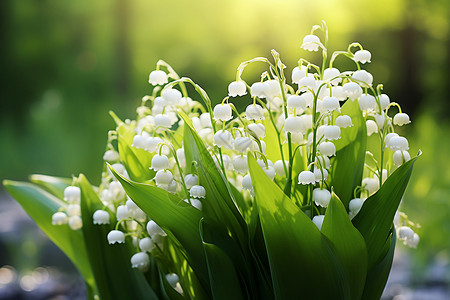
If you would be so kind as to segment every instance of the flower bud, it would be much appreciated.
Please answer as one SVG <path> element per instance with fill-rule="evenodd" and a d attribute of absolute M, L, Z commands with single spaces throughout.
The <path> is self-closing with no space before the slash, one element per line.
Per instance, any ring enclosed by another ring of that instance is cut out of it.
<path fill-rule="evenodd" d="M 75 186 L 69 186 L 65 188 L 64 193 L 64 200 L 68 202 L 69 203 L 78 204 L 80 203 L 81 193 L 80 188 Z"/>
<path fill-rule="evenodd" d="M 93 224 L 99 224 L 97 225 L 106 224 L 110 224 L 110 216 L 108 212 L 104 210 L 96 210 L 93 215 Z"/>
<path fill-rule="evenodd" d="M 368 62 L 370 62 L 371 58 L 371 53 L 367 50 L 359 50 L 355 52 L 354 56 L 354 60 L 357 62 L 363 63 L 364 64 Z"/>
<path fill-rule="evenodd" d="M 186 160 L 184 150 L 184 148 L 180 148 L 176 150 L 176 155 L 178 160 L 181 167 L 184 168 L 186 165 Z"/>
<path fill-rule="evenodd" d="M 350 116 L 346 115 L 342 115 L 337 117 L 335 122 L 338 127 L 344 128 L 353 126 L 352 121 Z"/>
<path fill-rule="evenodd" d="M 323 224 L 324 218 L 326 216 L 322 215 L 317 215 L 319 216 L 314 216 L 312 220 L 312 222 L 316 225 L 319 230 L 321 230 Z"/>
<path fill-rule="evenodd" d="M 409 116 L 405 113 L 398 113 L 394 116 L 393 121 L 393 122 L 395 125 L 402 126 L 411 123 Z"/>
<path fill-rule="evenodd" d="M 247 120 L 264 120 L 264 111 L 262 107 L 260 105 L 256 104 L 252 104 L 248 106 L 247 107 L 245 112 Z"/>
<path fill-rule="evenodd" d="M 398 167 L 400 166 L 405 162 L 409 161 L 411 158 L 410 159 L 410 154 L 406 151 L 396 150 L 393 154 L 393 161 L 394 165 Z"/>
<path fill-rule="evenodd" d="M 253 188 L 252 182 L 251 180 L 251 176 L 248 174 L 244 176 L 242 181 L 242 185 L 243 189 L 248 190 L 252 190 Z"/>
<path fill-rule="evenodd" d="M 156 171 L 163 170 L 169 168 L 169 160 L 167 156 L 163 155 L 154 155 L 151 162 L 151 169 L 155 170 Z"/>
<path fill-rule="evenodd" d="M 313 51 L 315 52 L 319 50 L 320 38 L 315 35 L 314 35 L 310 34 L 312 35 L 307 35 L 304 37 L 303 42 L 301 48 L 308 51 Z"/>
<path fill-rule="evenodd" d="M 376 192 L 379 188 L 379 182 L 378 178 L 364 178 L 362 181 L 362 186 L 367 190 L 369 195 L 371 195 Z"/>
<path fill-rule="evenodd" d="M 163 85 L 167 83 L 168 81 L 168 77 L 166 73 L 164 71 L 160 70 L 153 70 L 149 75 L 149 83 L 153 85 L 154 86 L 159 85 Z"/>
<path fill-rule="evenodd" d="M 363 200 L 360 198 L 354 198 L 356 199 L 352 199 L 349 203 L 349 208 L 350 212 L 354 217 L 359 212 L 362 207 L 363 203 Z"/>
<path fill-rule="evenodd" d="M 219 104 L 214 107 L 213 115 L 214 113 L 214 119 L 216 120 L 227 121 L 231 119 L 232 119 L 232 109 L 230 104 Z"/>
<path fill-rule="evenodd" d="M 118 221 L 132 217 L 131 216 L 131 214 L 126 205 L 121 205 L 117 207 L 116 213 L 116 217 Z"/>
<path fill-rule="evenodd" d="M 172 173 L 168 170 L 159 170 L 156 174 L 154 179 L 157 185 L 168 185 L 172 182 L 173 178 L 173 177 Z"/>
<path fill-rule="evenodd" d="M 193 174 L 187 174 L 184 178 L 185 183 L 186 187 L 186 188 L 190 189 L 192 186 L 197 185 L 198 185 L 199 181 L 199 179 L 197 175 Z"/>
<path fill-rule="evenodd" d="M 389 99 L 388 95 L 384 94 L 381 94 L 379 97 L 381 109 L 384 110 L 387 108 L 390 103 L 390 99 Z"/>
<path fill-rule="evenodd" d="M 57 212 L 52 215 L 52 225 L 60 225 L 67 224 L 68 220 L 68 216 L 63 212 Z"/>
<path fill-rule="evenodd" d="M 69 216 L 68 223 L 69 227 L 73 230 L 77 230 L 82 228 L 82 220 L 80 216 L 71 216 L 70 218 Z"/>
<path fill-rule="evenodd" d="M 313 172 L 309 171 L 301 171 L 298 177 L 298 183 L 304 185 L 310 184 L 314 184 L 316 180 L 316 178 Z"/>
<path fill-rule="evenodd" d="M 155 244 L 151 238 L 147 237 L 145 237 L 139 241 L 139 248 L 143 251 L 150 252 L 155 248 Z"/>
<path fill-rule="evenodd" d="M 190 196 L 196 198 L 205 198 L 206 195 L 206 191 L 204 187 L 200 185 L 195 185 L 190 188 Z"/>
<path fill-rule="evenodd" d="M 246 87 L 245 83 L 242 81 L 234 81 L 230 83 L 228 87 L 228 95 L 231 97 L 242 96 L 247 94 Z"/>
<path fill-rule="evenodd" d="M 372 120 L 367 120 L 366 123 L 367 132 L 367 136 L 371 136 L 374 133 L 378 132 L 378 127 L 376 122 Z"/>
<path fill-rule="evenodd" d="M 120 159 L 120 156 L 118 152 L 113 150 L 107 150 L 104 155 L 102 159 L 108 162 L 112 162 L 117 161 Z"/>
<path fill-rule="evenodd" d="M 198 199 L 192 198 L 194 199 L 190 199 L 190 204 L 195 208 L 201 211 L 202 209 L 202 202 Z"/>

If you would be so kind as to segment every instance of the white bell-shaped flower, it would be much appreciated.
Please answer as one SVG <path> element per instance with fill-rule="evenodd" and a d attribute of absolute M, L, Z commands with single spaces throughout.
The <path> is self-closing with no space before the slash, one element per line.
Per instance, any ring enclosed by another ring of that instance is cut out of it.
<path fill-rule="evenodd" d="M 339 100 L 337 97 L 331 96 L 333 97 L 325 97 L 323 100 L 322 105 L 323 103 L 323 108 L 324 110 L 329 112 L 334 111 L 340 111 L 340 105 Z"/>
<path fill-rule="evenodd" d="M 352 100 L 354 100 L 358 98 L 362 95 L 363 91 L 359 84 L 358 84 L 354 82 L 348 82 L 343 85 L 343 91 L 347 97 L 351 99 Z"/>
<path fill-rule="evenodd" d="M 358 101 L 361 110 L 372 110 L 376 109 L 376 101 L 375 97 L 369 94 L 364 94 L 362 95 L 361 95 Z"/>
<path fill-rule="evenodd" d="M 303 91 L 307 91 L 309 89 L 315 90 L 317 86 L 317 82 L 313 74 L 308 74 L 307 76 L 301 79 L 298 83 L 299 88 Z"/>
<path fill-rule="evenodd" d="M 313 173 L 314 173 L 316 182 L 321 182 L 319 181 L 326 180 L 328 177 L 328 171 L 324 168 L 314 168 Z"/>
<path fill-rule="evenodd" d="M 197 185 L 198 185 L 199 181 L 199 179 L 197 175 L 193 174 L 187 174 L 184 178 L 185 184 L 187 189 L 190 189 L 192 186 Z"/>
<path fill-rule="evenodd" d="M 294 109 L 305 110 L 306 108 L 306 101 L 304 97 L 297 95 L 290 95 L 287 99 L 287 107 L 290 109 Z"/>
<path fill-rule="evenodd" d="M 316 178 L 313 172 L 309 171 L 301 171 L 298 177 L 298 183 L 304 185 L 310 184 L 314 184 L 316 180 Z"/>
<path fill-rule="evenodd" d="M 279 81 L 277 80 L 271 79 L 273 80 L 268 80 L 264 82 L 265 86 L 265 93 L 267 98 L 273 98 L 273 97 L 281 95 L 281 90 Z"/>
<path fill-rule="evenodd" d="M 145 252 L 138 252 L 131 257 L 131 262 L 132 268 L 138 268 L 144 270 L 148 267 L 150 263 L 150 259 L 147 253 Z"/>
<path fill-rule="evenodd" d="M 118 230 L 112 230 L 108 233 L 107 238 L 109 244 L 113 244 L 118 243 L 118 244 L 125 243 L 125 236 L 123 232 Z"/>
<path fill-rule="evenodd" d="M 306 104 L 306 107 L 312 108 L 313 106 L 314 99 L 314 95 L 310 92 L 306 92 L 300 95 L 300 97 L 302 97 L 302 100 L 303 98 Z"/>
<path fill-rule="evenodd" d="M 195 185 L 190 188 L 190 196 L 194 198 L 205 198 L 206 194 L 206 191 L 204 187 L 200 185 Z"/>
<path fill-rule="evenodd" d="M 279 160 L 275 162 L 273 167 L 274 167 L 276 174 L 278 174 L 280 176 L 285 176 L 286 174 L 284 166 L 285 164 L 287 169 L 289 168 L 289 162 L 285 160 L 283 165 L 283 161 L 281 160 Z"/>
<path fill-rule="evenodd" d="M 265 98 L 266 96 L 266 85 L 262 82 L 254 82 L 250 88 L 250 92 L 252 97 Z"/>
<path fill-rule="evenodd" d="M 152 239 L 157 236 L 167 236 L 167 235 L 163 229 L 157 224 L 152 220 L 148 222 L 146 228 L 148 233 Z"/>
<path fill-rule="evenodd" d="M 167 169 L 169 168 L 169 160 L 167 156 L 163 155 L 154 155 L 151 162 L 151 169 L 152 169 L 156 171 Z"/>
<path fill-rule="evenodd" d="M 375 118 L 376 125 L 377 123 L 378 128 L 383 129 L 385 124 L 386 118 L 384 114 L 377 114 L 373 117 Z"/>
<path fill-rule="evenodd" d="M 176 150 L 176 155 L 181 167 L 184 168 L 186 165 L 186 160 L 184 150 L 184 148 L 180 148 Z"/>
<path fill-rule="evenodd" d="M 315 188 L 313 191 L 313 200 L 316 204 L 317 205 L 323 207 L 327 207 L 331 199 L 331 194 L 328 190 L 319 188 Z"/>
<path fill-rule="evenodd" d="M 334 86 L 335 86 L 342 82 L 342 78 L 335 78 L 338 77 L 340 75 L 340 71 L 336 68 L 328 68 L 324 70 L 323 76 L 323 80 L 326 81 L 330 81 L 330 83 Z"/>
<path fill-rule="evenodd" d="M 293 116 L 289 116 L 285 121 L 283 129 L 283 131 L 287 132 L 296 133 L 302 133 L 304 130 L 304 125 L 302 121 L 301 117 Z"/>
<path fill-rule="evenodd" d="M 79 204 L 69 204 L 67 207 L 66 211 L 69 216 L 81 216 L 81 209 Z"/>
<path fill-rule="evenodd" d="M 114 162 L 119 160 L 120 158 L 120 156 L 118 152 L 113 150 L 108 150 L 104 153 L 103 160 L 104 160 L 108 162 Z"/>
<path fill-rule="evenodd" d="M 323 168 L 329 169 L 331 165 L 330 159 L 326 156 L 317 156 L 315 162 L 321 166 Z"/>
<path fill-rule="evenodd" d="M 272 180 L 273 180 L 276 174 L 274 167 L 269 165 L 269 166 L 265 167 L 267 166 L 262 167 L 263 170 L 266 175 Z"/>
<path fill-rule="evenodd" d="M 333 142 L 323 142 L 318 145 L 318 149 L 322 155 L 327 156 L 334 156 L 336 153 L 336 148 Z"/>
<path fill-rule="evenodd" d="M 367 50 L 359 50 L 355 52 L 354 56 L 354 60 L 357 62 L 363 63 L 364 64 L 368 62 L 370 62 L 371 58 L 371 53 Z"/>
<path fill-rule="evenodd" d="M 242 185 L 243 189 L 248 190 L 252 190 L 253 188 L 251 177 L 248 173 L 247 175 L 244 176 L 242 180 Z"/>
<path fill-rule="evenodd" d="M 265 137 L 265 127 L 263 124 L 259 123 L 252 123 L 248 125 L 247 128 L 256 135 L 260 139 Z"/>
<path fill-rule="evenodd" d="M 172 122 L 171 117 L 166 114 L 159 114 L 154 117 L 154 122 L 156 127 L 169 128 L 172 126 Z"/>
<path fill-rule="evenodd" d="M 57 212 L 52 215 L 52 225 L 60 225 L 67 224 L 68 220 L 68 216 L 63 212 Z"/>
<path fill-rule="evenodd" d="M 233 147 L 233 140 L 232 135 L 229 131 L 225 130 L 218 130 L 214 135 L 214 144 L 218 146 L 219 147 L 223 147 L 227 149 L 232 149 Z"/>
<path fill-rule="evenodd" d="M 145 237 L 139 241 L 139 248 L 143 251 L 150 252 L 154 251 L 153 250 L 156 246 L 154 242 L 151 238 L 147 237 Z"/>
<path fill-rule="evenodd" d="M 301 132 L 297 132 L 293 133 L 291 131 L 291 142 L 294 143 L 298 144 L 302 144 L 304 140 L 303 140 L 304 138 L 302 133 Z M 287 139 L 287 131 L 286 133 L 286 141 Z"/>
<path fill-rule="evenodd" d="M 244 82 L 242 81 L 232 81 L 228 86 L 228 95 L 231 97 L 242 96 L 247 94 L 246 86 Z"/>
<path fill-rule="evenodd" d="M 307 75 L 307 70 L 306 66 L 303 65 L 299 68 L 298 66 L 296 67 L 292 70 L 292 83 L 294 83 L 298 84 L 299 81 Z"/>
<path fill-rule="evenodd" d="M 337 117 L 335 122 L 338 127 L 344 128 L 353 126 L 351 117 L 347 115 L 342 115 Z"/>
<path fill-rule="evenodd" d="M 133 139 L 132 145 L 131 146 L 138 149 L 142 149 L 145 148 L 145 143 L 146 137 L 142 135 L 135 135 Z"/>
<path fill-rule="evenodd" d="M 232 110 L 231 105 L 226 103 L 225 104 L 221 103 L 223 104 L 219 104 L 214 107 L 213 115 L 215 120 L 227 121 L 231 119 L 232 119 Z"/>
<path fill-rule="evenodd" d="M 240 151 L 238 152 L 244 153 L 249 149 L 251 148 L 253 144 L 251 139 L 247 137 L 239 137 L 234 140 L 234 146 L 235 150 Z"/>
<path fill-rule="evenodd" d="M 249 120 L 264 120 L 264 111 L 262 107 L 260 105 L 256 104 L 252 104 L 248 106 L 247 107 L 245 111 L 246 119 Z"/>
<path fill-rule="evenodd" d="M 369 195 L 371 195 L 376 192 L 379 188 L 379 182 L 378 178 L 364 178 L 362 181 L 362 186 L 367 190 Z"/>
<path fill-rule="evenodd" d="M 81 196 L 81 192 L 79 187 L 73 186 L 69 186 L 65 188 L 64 193 L 64 200 L 72 204 L 79 204 L 80 202 Z"/>
<path fill-rule="evenodd" d="M 393 137 L 389 139 L 389 140 L 386 144 L 392 151 L 401 150 L 401 151 L 405 151 L 409 150 L 409 146 L 408 141 L 405 137 L 397 136 L 393 136 Z"/>
<path fill-rule="evenodd" d="M 163 85 L 167 83 L 168 81 L 168 77 L 166 73 L 164 71 L 160 70 L 153 70 L 149 75 L 149 83 L 153 85 L 154 86 L 159 85 Z"/>
<path fill-rule="evenodd" d="M 340 139 L 341 131 L 339 126 L 333 125 L 326 125 L 324 131 L 324 137 L 328 140 L 335 140 Z"/>
<path fill-rule="evenodd" d="M 322 215 L 317 215 L 319 216 L 314 216 L 312 220 L 312 222 L 316 225 L 319 230 L 321 230 L 323 224 L 324 218 L 326 216 Z"/>
<path fill-rule="evenodd" d="M 401 227 L 397 229 L 398 233 L 398 238 L 401 240 L 405 240 L 413 238 L 414 234 L 414 232 L 410 227 L 406 226 L 401 226 Z"/>
<path fill-rule="evenodd" d="M 178 275 L 174 274 L 176 273 L 166 274 L 166 279 L 173 289 L 175 289 L 178 293 L 183 294 L 183 290 L 180 284 Z"/>
<path fill-rule="evenodd" d="M 236 156 L 233 160 L 233 166 L 236 172 L 243 174 L 247 172 L 248 170 L 248 163 L 246 154 L 241 156 Z"/>
<path fill-rule="evenodd" d="M 416 233 L 414 233 L 413 237 L 409 239 L 406 240 L 406 244 L 410 247 L 412 248 L 416 248 L 419 242 L 420 242 L 420 238 L 418 234 Z"/>
<path fill-rule="evenodd" d="M 309 51 L 313 51 L 315 52 L 319 50 L 320 40 L 318 36 L 314 35 L 310 34 L 312 35 L 306 35 L 303 40 L 303 42 L 301 46 L 302 49 Z"/>
<path fill-rule="evenodd" d="M 400 166 L 411 159 L 410 154 L 406 151 L 396 150 L 393 154 L 393 161 L 394 165 L 398 167 Z"/>
<path fill-rule="evenodd" d="M 198 199 L 193 198 L 191 199 L 190 200 L 190 204 L 195 208 L 201 211 L 203 207 L 202 202 Z"/>
<path fill-rule="evenodd" d="M 367 132 L 367 136 L 371 136 L 374 133 L 378 132 L 378 127 L 376 122 L 372 120 L 367 120 L 366 123 Z"/>
<path fill-rule="evenodd" d="M 118 221 L 132 217 L 131 216 L 131 214 L 126 205 L 121 205 L 117 207 L 116 213 L 116 217 Z"/>
<path fill-rule="evenodd" d="M 405 113 L 398 113 L 394 116 L 393 121 L 393 122 L 395 125 L 402 126 L 411 123 L 409 116 Z"/>
<path fill-rule="evenodd" d="M 166 89 L 162 91 L 161 95 L 164 99 L 169 105 L 175 105 L 181 100 L 182 96 L 181 92 L 178 90 L 170 88 L 171 89 Z"/>
<path fill-rule="evenodd" d="M 97 225 L 106 224 L 110 224 L 110 215 L 107 211 L 103 210 L 96 210 L 93 215 L 93 224 L 99 224 Z"/>
<path fill-rule="evenodd" d="M 392 137 L 397 136 L 398 136 L 398 134 L 393 132 L 392 133 L 388 133 L 385 137 L 384 142 L 387 147 L 389 147 L 389 142 Z"/>
<path fill-rule="evenodd" d="M 333 86 L 332 89 L 332 95 L 337 98 L 341 101 L 343 101 L 347 99 L 347 95 L 344 90 L 343 87 L 344 86 Z"/>
<path fill-rule="evenodd" d="M 157 185 L 168 185 L 172 182 L 173 178 L 173 177 L 172 173 L 168 170 L 159 170 L 156 174 L 154 179 Z"/>
<path fill-rule="evenodd" d="M 379 97 L 381 109 L 384 110 L 387 108 L 390 103 L 390 99 L 389 99 L 388 95 L 384 94 L 381 94 Z"/>
<path fill-rule="evenodd" d="M 353 198 L 349 203 L 349 210 L 351 214 L 353 217 L 356 216 L 361 209 L 364 202 L 361 198 Z"/>
<path fill-rule="evenodd" d="M 373 81 L 373 76 L 368 72 L 364 70 L 358 70 L 353 73 L 352 78 L 353 79 L 358 81 L 359 82 L 357 83 L 362 82 L 370 86 L 372 85 Z"/>
<path fill-rule="evenodd" d="M 157 137 L 146 137 L 142 147 L 140 147 L 146 149 L 144 150 L 151 152 L 149 153 L 155 152 L 158 150 L 159 146 L 163 141 L 161 138 Z"/>

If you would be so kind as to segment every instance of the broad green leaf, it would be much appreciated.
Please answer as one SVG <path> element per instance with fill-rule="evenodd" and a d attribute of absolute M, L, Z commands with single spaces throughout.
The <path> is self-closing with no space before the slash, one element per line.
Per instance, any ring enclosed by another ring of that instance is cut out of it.
<path fill-rule="evenodd" d="M 181 112 L 178 112 L 185 122 L 184 131 L 184 145 L 186 160 L 188 165 L 195 161 L 200 183 L 206 190 L 206 197 L 202 202 L 204 215 L 212 221 L 224 224 L 230 231 L 233 237 L 238 239 L 242 247 L 247 247 L 247 229 L 246 224 L 236 205 L 236 200 L 227 180 L 214 161 L 203 142 L 194 128 L 189 118 Z"/>
<path fill-rule="evenodd" d="M 387 239 L 390 234 L 391 229 L 395 213 L 397 210 L 409 180 L 413 167 L 414 163 L 418 157 L 417 156 L 401 166 L 389 176 L 379 190 L 365 201 L 360 211 L 353 220 L 354 226 L 358 229 L 365 239 L 368 252 L 368 270 L 372 269 L 379 261 L 383 259 L 383 250 Z"/>
<path fill-rule="evenodd" d="M 275 299 L 348 299 L 350 295 L 347 279 L 342 266 L 333 252 L 333 248 L 328 240 L 311 221 L 283 192 L 276 184 L 267 177 L 252 155 L 249 155 L 249 168 L 256 196 L 255 198 L 259 212 L 263 234 L 268 255 L 273 284 Z"/>
<path fill-rule="evenodd" d="M 357 229 L 353 225 L 350 220 L 345 207 L 334 192 L 327 208 L 321 231 L 333 244 L 335 252 L 342 263 L 343 267 L 346 271 L 351 293 L 351 299 L 360 299 L 364 288 L 367 270 L 367 251 L 364 239 Z"/>
<path fill-rule="evenodd" d="M 279 145 L 277 133 L 270 119 L 266 119 L 262 122 L 265 127 L 265 132 L 266 136 L 262 139 L 266 144 L 267 145 L 266 152 L 266 157 L 274 162 L 281 159 L 281 153 Z M 283 153 L 285 160 L 288 160 L 288 144 L 284 142 L 283 147 Z M 283 138 L 284 140 L 284 137 L 280 137 Z"/>
<path fill-rule="evenodd" d="M 152 186 L 131 181 L 123 177 L 110 167 L 112 172 L 122 185 L 127 194 L 144 212 L 178 242 L 186 251 L 185 255 L 188 261 L 201 283 L 204 290 L 209 294 L 209 282 L 207 266 L 199 230 L 199 223 L 203 213 L 187 204 L 182 200 L 162 189 Z"/>
<path fill-rule="evenodd" d="M 58 226 L 52 225 L 52 215 L 62 207 L 66 209 L 67 203 L 59 199 L 41 188 L 29 183 L 20 182 L 5 180 L 3 183 L 7 190 L 37 224 L 48 236 L 67 256 L 74 264 L 80 272 L 86 282 L 90 287 L 91 290 L 96 290 L 96 286 L 89 262 L 82 233 L 80 230 L 74 231 L 70 229 L 68 225 L 64 225 Z"/>
<path fill-rule="evenodd" d="M 98 289 L 100 299 L 158 299 L 158 298 L 147 282 L 142 272 L 137 269 L 131 267 L 131 257 L 137 250 L 128 244 L 118 244 L 110 245 L 107 240 L 107 233 L 115 228 L 112 224 L 96 225 L 93 224 L 93 213 L 98 209 L 102 209 L 103 205 L 98 196 L 85 176 L 81 174 L 79 177 L 79 184 L 81 191 L 81 209 L 83 225 L 82 230 L 89 259 Z"/>
<path fill-rule="evenodd" d="M 368 272 L 364 289 L 364 292 L 361 299 L 368 300 L 376 300 L 380 299 L 387 282 L 391 268 L 393 260 L 396 241 L 396 237 L 395 230 L 392 230 L 392 236 L 391 234 L 386 242 L 386 246 L 389 246 L 388 251 L 382 260 L 376 265 Z"/>
<path fill-rule="evenodd" d="M 335 192 L 341 200 L 345 207 L 348 208 L 348 203 L 353 197 L 353 192 L 355 188 L 361 184 L 363 174 L 366 151 L 367 135 L 366 124 L 358 103 L 357 101 L 347 101 L 342 107 L 342 113 L 348 115 L 352 118 L 353 126 L 341 129 L 341 138 L 334 142 L 337 150 L 336 157 L 332 158 L 332 165 L 330 171 L 330 176 L 331 180 L 330 185 L 333 186 Z"/>
<path fill-rule="evenodd" d="M 201 226 L 202 240 L 208 267 L 210 282 L 213 298 L 218 300 L 223 299 L 223 300 L 232 299 L 244 299 L 248 298 L 246 294 L 245 298 L 241 289 L 241 285 L 239 276 L 235 267 L 236 267 L 233 261 L 225 251 L 227 248 L 222 245 L 217 245 L 212 242 L 207 240 L 204 234 L 203 228 L 208 225 L 201 221 Z M 222 238 L 221 242 L 226 242 Z"/>
<path fill-rule="evenodd" d="M 31 183 L 32 182 L 38 185 L 42 188 L 50 193 L 60 199 L 64 199 L 64 189 L 72 184 L 72 179 L 68 178 L 55 177 L 51 176 L 36 174 L 34 174 L 30 176 Z"/>

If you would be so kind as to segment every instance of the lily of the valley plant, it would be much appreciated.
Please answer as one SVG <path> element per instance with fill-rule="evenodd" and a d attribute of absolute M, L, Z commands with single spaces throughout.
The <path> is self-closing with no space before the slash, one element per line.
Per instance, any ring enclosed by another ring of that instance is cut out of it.
<path fill-rule="evenodd" d="M 272 49 L 272 59 L 258 57 L 240 64 L 234 81 L 229 84 L 227 96 L 215 106 L 202 88 L 189 78 L 181 77 L 165 62 L 159 61 L 149 77 L 149 83 L 154 86 L 153 93 L 143 98 L 135 120 L 122 121 L 111 112 L 117 127 L 109 133 L 101 185 L 93 187 L 83 175 L 70 179 L 36 175 L 30 176 L 33 184 L 5 181 L 8 190 L 57 245 L 66 253 L 85 278 L 89 299 L 234 299 L 379 299 L 389 274 L 397 238 L 413 248 L 417 246 L 419 237 L 414 231 L 417 226 L 398 210 L 416 158 L 411 158 L 407 139 L 394 131 L 410 122 L 409 116 L 382 91 L 382 84 L 375 85 L 371 74 L 362 68 L 371 61 L 371 53 L 358 43 L 351 43 L 347 50 L 328 53 L 326 24 L 314 26 L 301 45 L 304 50 L 322 53 L 322 65 L 316 65 L 301 58 L 289 77 L 278 53 Z M 267 68 L 257 80 L 245 77 L 245 68 L 251 64 L 264 64 Z M 355 69 L 347 71 L 338 70 L 334 62 L 339 56 L 352 61 Z M 238 111 L 233 103 L 245 103 L 245 112 Z"/>

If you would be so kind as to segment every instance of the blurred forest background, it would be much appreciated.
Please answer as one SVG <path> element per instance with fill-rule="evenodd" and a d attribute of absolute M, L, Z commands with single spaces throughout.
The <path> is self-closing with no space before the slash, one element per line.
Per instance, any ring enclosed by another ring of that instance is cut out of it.
<path fill-rule="evenodd" d="M 121 0 L 72 1 L 50 0 L 1 0 L 0 8 L 0 179 L 26 180 L 30 173 L 39 173 L 66 177 L 83 172 L 94 182 L 99 182 L 107 130 L 114 126 L 107 110 L 113 110 L 122 118 L 133 117 L 142 96 L 151 92 L 147 77 L 159 58 L 168 61 L 180 75 L 190 77 L 207 91 L 213 100 L 218 102 L 226 95 L 228 83 L 234 79 L 236 69 L 240 62 L 258 56 L 269 56 L 272 48 L 277 50 L 288 67 L 287 76 L 301 56 L 318 62 L 320 55 L 312 55 L 300 49 L 301 40 L 310 30 L 311 26 L 325 20 L 329 28 L 329 51 L 345 49 L 350 42 L 357 41 L 372 52 L 372 63 L 363 67 L 373 74 L 375 84 L 383 83 L 385 92 L 411 116 L 412 123 L 401 130 L 410 140 L 411 156 L 421 149 L 424 155 L 418 160 L 406 195 L 403 208 L 412 220 L 422 225 L 418 232 L 422 239 L 417 250 L 405 250 L 413 257 L 414 267 L 419 271 L 437 258 L 448 265 L 450 242 L 450 6 L 449 0 L 308 1 L 272 0 L 191 1 Z M 14 246 L 4 245 L 0 266 L 21 259 L 11 254 L 24 252 L 22 242 Z M 339 58 L 336 64 L 341 70 L 354 67 Z M 261 70 L 254 69 L 253 81 Z M 245 76 L 252 82 L 251 72 Z"/>

